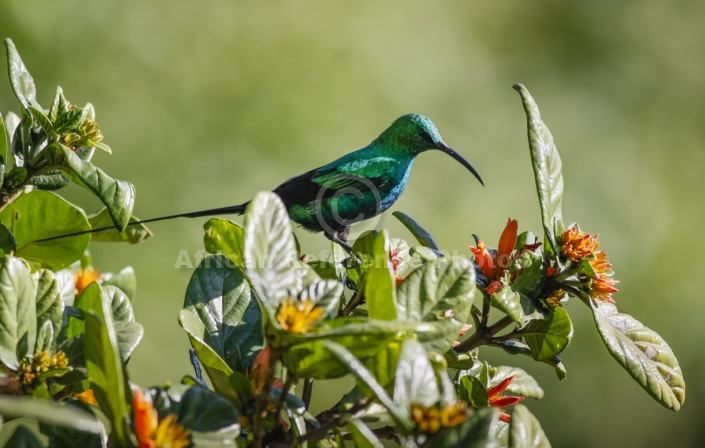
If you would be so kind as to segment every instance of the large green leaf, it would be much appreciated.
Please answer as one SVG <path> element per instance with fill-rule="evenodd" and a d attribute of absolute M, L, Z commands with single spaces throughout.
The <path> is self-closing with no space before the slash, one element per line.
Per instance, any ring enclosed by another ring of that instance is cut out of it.
<path fill-rule="evenodd" d="M 127 295 L 120 289 L 114 286 L 108 285 L 103 285 L 103 301 L 110 304 L 114 321 L 115 332 L 117 339 L 119 352 L 123 361 L 128 360 L 143 337 L 144 331 L 143 326 L 135 321 L 131 302 Z"/>
<path fill-rule="evenodd" d="M 212 218 L 204 224 L 204 244 L 206 251 L 212 254 L 222 253 L 224 255 L 239 267 L 244 267 L 243 257 L 244 259 L 244 228 L 237 224 L 229 220 L 218 218 Z"/>
<path fill-rule="evenodd" d="M 65 156 L 62 167 L 73 181 L 89 190 L 99 198 L 107 208 L 114 224 L 120 232 L 125 229 L 131 217 L 135 199 L 135 189 L 133 185 L 125 181 L 115 180 L 89 162 L 81 159 L 76 153 L 66 146 L 59 145 L 59 152 Z"/>
<path fill-rule="evenodd" d="M 12 233 L 4 224 L 0 223 L 0 251 L 5 255 L 16 252 L 17 248 L 17 241 Z"/>
<path fill-rule="evenodd" d="M 90 233 L 91 241 L 110 242 L 127 242 L 131 244 L 135 244 L 140 243 L 153 236 L 153 234 L 146 225 L 142 224 L 136 225 L 129 225 L 120 233 L 116 228 Z M 103 208 L 98 212 L 88 217 L 91 228 L 96 229 L 115 225 L 107 208 Z M 131 215 L 129 223 L 137 222 L 140 219 Z"/>
<path fill-rule="evenodd" d="M 31 276 L 29 268 L 21 258 L 6 256 L 0 269 L 0 360 L 6 366 L 17 371 L 19 367 L 19 360 L 34 353 L 34 349 L 37 330 L 35 300 L 37 287 Z"/>
<path fill-rule="evenodd" d="M 286 209 L 280 198 L 276 194 L 269 192 L 260 192 L 253 199 L 247 209 L 245 220 L 244 260 L 248 279 L 253 289 L 269 314 L 270 319 L 273 325 L 278 326 L 274 318 L 281 302 L 299 291 L 302 285 L 302 273 L 298 273 L 294 261 L 298 258 L 290 220 Z"/>
<path fill-rule="evenodd" d="M 103 300 L 103 294 L 100 285 L 92 282 L 84 291 L 81 297 L 81 301 L 86 300 L 89 305 L 88 310 L 85 314 L 85 331 L 84 346 L 88 380 L 101 409 L 106 415 L 112 426 L 112 437 L 122 446 L 133 446 L 129 426 L 130 407 L 129 400 L 131 395 L 120 356 L 117 337 L 115 333 L 111 308 L 111 304 Z"/>
<path fill-rule="evenodd" d="M 519 92 L 527 116 L 528 134 L 531 158 L 539 201 L 542 212 L 542 219 L 545 232 L 545 251 L 550 256 L 557 247 L 557 239 L 556 230 L 563 228 L 562 215 L 562 200 L 563 190 L 562 163 L 551 134 L 548 128 L 541 119 L 538 107 L 527 89 L 522 84 L 517 84 L 513 87 Z"/>
<path fill-rule="evenodd" d="M 79 259 L 86 249 L 90 239 L 90 235 L 82 235 L 69 238 L 42 242 L 35 242 L 38 240 L 66 234 L 90 230 L 90 226 L 83 211 L 54 193 L 43 191 L 33 191 L 21 195 L 0 212 L 0 222 L 9 228 L 17 242 L 17 250 L 16 255 L 31 261 L 39 262 L 52 269 L 57 270 L 69 265 Z"/>
<path fill-rule="evenodd" d="M 541 320 L 532 320 L 519 332 L 531 349 L 532 355 L 537 361 L 544 361 L 552 358 L 562 352 L 572 339 L 573 327 L 567 312 L 561 307 L 555 307 Z"/>
<path fill-rule="evenodd" d="M 396 211 L 391 214 L 398 219 L 412 234 L 419 242 L 423 246 L 427 247 L 436 251 L 440 252 L 440 248 L 430 233 L 425 229 L 416 221 L 410 216 L 400 211 Z"/>
<path fill-rule="evenodd" d="M 72 426 L 60 426 L 44 422 L 40 422 L 40 431 L 49 438 L 49 446 L 53 448 L 72 448 L 76 447 L 87 448 L 102 448 L 106 446 L 107 436 L 104 432 L 99 433 L 80 431 L 80 425 Z M 72 413 L 81 413 L 94 418 L 90 406 L 79 400 L 72 400 L 59 410 L 70 409 Z"/>
<path fill-rule="evenodd" d="M 6 448 L 43 448 L 44 445 L 35 432 L 30 429 L 27 425 L 23 424 L 17 425 L 12 434 L 7 440 L 3 447 Z"/>
<path fill-rule="evenodd" d="M 253 299 L 250 288 L 241 270 L 223 255 L 215 255 L 204 258 L 195 270 L 188 285 L 183 307 L 199 317 L 205 328 L 204 340 L 233 370 L 244 372 L 263 345 L 261 311 L 257 302 Z"/>
<path fill-rule="evenodd" d="M 373 319 L 388 320 L 393 320 L 397 318 L 396 299 L 396 291 L 392 265 L 390 255 L 390 245 L 388 233 L 384 230 L 378 233 L 370 232 L 356 241 L 353 247 L 354 252 L 360 254 L 362 261 L 360 268 L 363 272 L 363 286 L 364 296 L 367 302 L 368 316 Z"/>
<path fill-rule="evenodd" d="M 58 335 L 62 325 L 62 321 L 65 304 L 61 296 L 55 274 L 51 271 L 42 269 L 38 271 L 33 275 L 37 284 L 36 307 L 37 328 L 40 328 L 47 320 L 51 324 L 54 335 Z"/>
<path fill-rule="evenodd" d="M 410 410 L 412 404 L 421 404 L 429 407 L 435 405 L 441 401 L 441 396 L 436 379 L 435 373 L 424 347 L 416 340 L 411 339 L 403 341 L 396 370 L 396 374 L 393 397 L 396 405 Z"/>
<path fill-rule="evenodd" d="M 495 437 L 495 427 L 498 421 L 499 410 L 495 408 L 489 407 L 485 408 L 477 409 L 470 417 L 456 427 L 444 429 L 428 440 L 424 447 L 433 448 L 461 447 L 466 448 L 498 448 L 499 445 Z"/>
<path fill-rule="evenodd" d="M 511 423 L 509 429 L 509 448 L 550 448 L 551 446 L 544 432 L 535 416 L 529 411 L 527 407 L 521 404 L 518 404 L 511 409 Z"/>
<path fill-rule="evenodd" d="M 415 323 L 403 323 L 395 321 L 384 321 L 370 320 L 363 318 L 340 318 L 326 321 L 324 325 L 317 329 L 301 335 L 283 335 L 283 340 L 289 347 L 283 354 L 282 360 L 285 366 L 298 377 L 310 377 L 318 379 L 338 378 L 344 375 L 348 372 L 329 351 L 325 350 L 325 342 L 333 341 L 351 351 L 354 356 L 375 370 L 380 369 L 387 369 L 382 360 L 377 358 L 381 351 L 385 351 L 390 342 L 412 336 L 416 327 Z"/>
<path fill-rule="evenodd" d="M 5 42 L 7 52 L 8 70 L 12 89 L 18 99 L 24 108 L 28 108 L 31 105 L 38 106 L 36 99 L 36 88 L 32 77 L 24 64 L 11 39 L 7 38 Z"/>
<path fill-rule="evenodd" d="M 180 310 L 178 321 L 182 328 L 187 332 L 191 344 L 199 360 L 207 374 L 215 391 L 236 401 L 240 399 L 231 384 L 231 378 L 234 372 L 222 358 L 218 354 L 218 353 L 205 342 L 206 334 L 206 329 L 199 317 L 189 310 Z"/>
<path fill-rule="evenodd" d="M 531 349 L 528 345 L 516 340 L 510 340 L 502 343 L 501 348 L 506 352 L 512 355 L 515 355 L 519 354 L 533 358 L 533 353 Z M 564 381 L 566 379 L 567 371 L 563 364 L 560 356 L 556 356 L 540 361 L 554 368 L 557 376 L 560 381 Z"/>
<path fill-rule="evenodd" d="M 340 301 L 344 288 L 342 284 L 335 280 L 320 280 L 312 283 L 306 287 L 298 294 L 297 298 L 300 302 L 309 299 L 318 307 L 323 308 L 325 315 L 334 315 L 338 309 Z"/>
<path fill-rule="evenodd" d="M 469 261 L 459 258 L 441 258 L 426 263 L 418 269 L 403 283 L 397 289 L 398 313 L 399 319 L 432 325 L 443 331 L 444 335 L 437 339 L 431 340 L 424 338 L 423 334 L 419 334 L 419 340 L 425 345 L 427 350 L 443 353 L 450 348 L 462 326 L 468 319 L 475 295 L 475 271 L 470 266 Z"/>
<path fill-rule="evenodd" d="M 589 300 L 590 305 L 598 331 L 605 345 L 612 356 L 646 391 L 651 396 L 665 407 L 675 411 L 679 410 L 685 399 L 685 384 L 682 372 L 674 353 L 662 337 L 631 316 L 619 312 L 614 304 Z"/>
<path fill-rule="evenodd" d="M 526 296 L 514 290 L 513 286 L 505 285 L 498 291 L 491 295 L 490 305 L 496 308 L 503 312 L 518 324 L 522 326 L 531 320 L 542 319 L 543 316 L 532 300 Z"/>
<path fill-rule="evenodd" d="M 61 405 L 46 401 L 42 401 L 27 397 L 0 397 L 0 415 L 7 418 L 30 417 L 50 425 L 74 428 L 79 431 L 97 434 L 101 432 L 102 426 L 95 416 L 87 412 L 82 411 L 71 406 Z"/>
<path fill-rule="evenodd" d="M 125 293 L 131 302 L 135 300 L 137 286 L 135 273 L 133 267 L 128 266 L 116 273 L 106 273 L 102 275 L 103 279 L 101 285 L 106 286 L 110 285 L 117 287 Z"/>

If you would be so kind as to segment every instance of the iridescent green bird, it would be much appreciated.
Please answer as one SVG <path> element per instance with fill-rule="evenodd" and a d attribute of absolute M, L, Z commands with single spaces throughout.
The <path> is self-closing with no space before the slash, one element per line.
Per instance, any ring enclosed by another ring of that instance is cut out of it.
<path fill-rule="evenodd" d="M 292 220 L 311 232 L 324 232 L 328 238 L 342 244 L 349 249 L 346 241 L 350 225 L 373 217 L 387 210 L 401 195 L 406 185 L 416 156 L 428 150 L 440 150 L 451 156 L 465 167 L 484 185 L 477 171 L 460 155 L 444 143 L 437 129 L 430 119 L 416 114 L 409 114 L 400 117 L 378 137 L 367 146 L 344 156 L 328 164 L 289 179 L 273 190 L 282 200 Z M 249 202 L 239 205 L 160 217 L 130 223 L 129 225 L 141 224 L 182 217 L 191 218 L 227 214 L 243 214 Z M 106 227 L 81 233 L 95 232 L 112 228 Z"/>

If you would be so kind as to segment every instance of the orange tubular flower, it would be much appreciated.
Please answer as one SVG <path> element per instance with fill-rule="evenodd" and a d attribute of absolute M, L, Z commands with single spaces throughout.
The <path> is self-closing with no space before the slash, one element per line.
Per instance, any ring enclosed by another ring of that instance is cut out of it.
<path fill-rule="evenodd" d="M 598 235 L 592 236 L 590 234 L 586 234 L 579 230 L 578 226 L 574 225 L 565 232 L 562 238 L 562 253 L 572 261 L 577 261 L 591 255 L 596 252 L 599 247 Z"/>
<path fill-rule="evenodd" d="M 499 241 L 498 250 L 500 255 L 509 255 L 514 249 L 517 240 L 518 224 L 517 220 L 509 219 L 503 231 Z"/>
<path fill-rule="evenodd" d="M 589 261 L 589 263 L 599 278 L 609 273 L 612 265 L 608 262 L 607 258 L 606 253 L 602 251 L 595 252 L 595 259 Z"/>
<path fill-rule="evenodd" d="M 500 420 L 509 423 L 511 420 L 511 416 L 503 411 L 504 407 L 512 405 L 522 401 L 525 397 L 515 396 L 504 396 L 500 394 L 509 386 L 515 376 L 510 376 L 494 386 L 487 388 L 487 392 L 490 406 L 500 407 L 502 410 L 500 413 Z"/>
<path fill-rule="evenodd" d="M 88 267 L 85 269 L 80 269 L 74 274 L 75 282 L 75 295 L 78 296 L 92 283 L 101 280 L 100 272 L 92 267 Z"/>
<path fill-rule="evenodd" d="M 477 244 L 477 248 L 471 246 L 470 249 L 475 256 L 475 262 L 481 269 L 484 275 L 488 278 L 494 278 L 494 262 L 493 258 L 487 249 L 483 240 L 479 240 Z"/>
<path fill-rule="evenodd" d="M 592 298 L 600 300 L 611 303 L 615 303 L 611 296 L 613 293 L 618 292 L 618 289 L 613 286 L 620 282 L 609 278 L 600 277 L 596 278 L 593 278 L 591 284 L 589 293 Z"/>
<path fill-rule="evenodd" d="M 151 400 L 144 396 L 141 390 L 137 388 L 133 390 L 133 405 L 134 419 L 133 419 L 135 434 L 139 443 L 139 448 L 187 448 L 190 444 L 190 430 L 185 428 L 176 422 L 176 414 L 170 414 L 160 421 L 158 419 L 158 415 L 151 402 Z"/>

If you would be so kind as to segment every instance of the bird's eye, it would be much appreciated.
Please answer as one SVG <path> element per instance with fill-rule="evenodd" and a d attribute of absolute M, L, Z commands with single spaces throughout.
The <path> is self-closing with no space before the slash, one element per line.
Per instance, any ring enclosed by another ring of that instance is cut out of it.
<path fill-rule="evenodd" d="M 433 143 L 432 139 L 430 135 L 426 129 L 422 128 L 420 128 L 418 132 L 418 135 L 423 139 L 432 143 Z"/>

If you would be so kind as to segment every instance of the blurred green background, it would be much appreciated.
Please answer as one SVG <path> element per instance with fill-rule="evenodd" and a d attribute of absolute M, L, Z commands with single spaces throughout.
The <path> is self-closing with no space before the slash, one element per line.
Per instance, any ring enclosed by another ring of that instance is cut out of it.
<path fill-rule="evenodd" d="M 519 219 L 520 229 L 541 230 L 527 147 L 525 117 L 513 83 L 523 82 L 538 101 L 544 120 L 552 130 L 564 164 L 564 217 L 599 235 L 621 281 L 617 304 L 666 338 L 678 356 L 688 385 L 686 404 L 678 414 L 664 409 L 644 393 L 610 357 L 599 340 L 587 309 L 576 301 L 569 306 L 576 334 L 564 357 L 569 379 L 560 384 L 549 367 L 486 349 L 482 354 L 494 363 L 516 363 L 537 377 L 546 391 L 544 400 L 528 402 L 555 446 L 703 446 L 703 354 L 705 302 L 702 297 L 705 170 L 705 56 L 705 2 L 523 1 L 372 2 L 289 1 L 270 4 L 255 1 L 151 2 L 105 2 L 1 0 L 0 35 L 12 38 L 39 86 L 38 100 L 47 108 L 58 83 L 73 103 L 92 102 L 113 157 L 98 154 L 93 161 L 115 177 L 132 181 L 137 187 L 136 215 L 145 218 L 244 202 L 256 192 L 367 144 L 400 114 L 415 112 L 431 117 L 448 143 L 471 161 L 486 181 L 484 190 L 459 164 L 438 152 L 421 155 L 403 197 L 392 207 L 417 217 L 436 237 L 442 247 L 467 254 L 474 232 L 494 246 L 508 217 Z M 156 237 L 139 246 L 96 244 L 91 247 L 96 266 L 109 272 L 130 264 L 137 270 L 139 289 L 135 312 L 147 331 L 130 364 L 131 379 L 143 386 L 159 384 L 191 372 L 187 356 L 188 340 L 175 321 L 192 269 L 174 266 L 185 256 L 195 264 L 202 248 L 202 220 L 180 220 L 152 225 Z M 306 251 L 314 254 L 329 247 L 323 236 L 299 233 Z M 19 110 L 6 79 L 0 83 L 0 109 Z M 405 239 L 411 237 L 388 213 L 378 225 Z M 74 187 L 66 195 L 91 211 L 100 205 Z M 329 389 L 319 407 L 331 405 L 343 388 L 323 384 L 314 393 Z"/>

